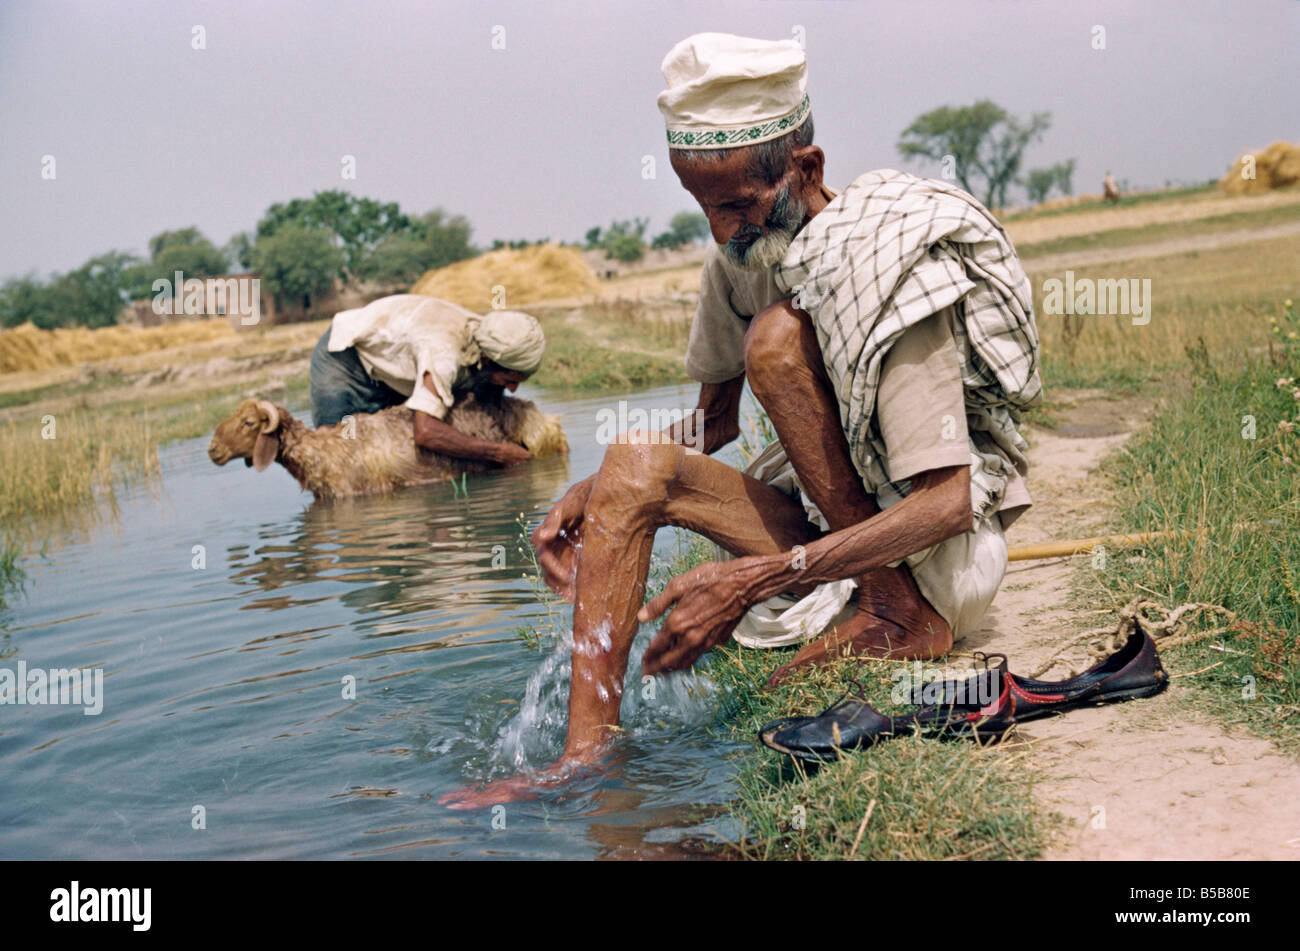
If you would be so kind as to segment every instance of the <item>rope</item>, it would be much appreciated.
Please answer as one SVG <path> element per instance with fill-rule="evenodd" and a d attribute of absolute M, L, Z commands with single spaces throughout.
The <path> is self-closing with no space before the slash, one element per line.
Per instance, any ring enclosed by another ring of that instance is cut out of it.
<path fill-rule="evenodd" d="M 1171 610 L 1158 602 L 1144 597 L 1136 597 L 1120 610 L 1116 628 L 1095 628 L 1074 636 L 1061 645 L 1030 677 L 1037 679 L 1062 661 L 1061 655 L 1082 643 L 1087 656 L 1086 666 L 1109 656 L 1118 650 L 1136 630 L 1142 630 L 1149 634 L 1159 647 L 1169 648 L 1198 642 L 1228 632 L 1229 626 L 1224 626 L 1192 634 L 1187 633 L 1187 616 L 1209 611 L 1226 619 L 1229 624 L 1237 620 L 1235 613 L 1219 605 L 1199 602 L 1185 603 Z M 1069 665 L 1070 677 L 1079 674 L 1086 667 Z"/>

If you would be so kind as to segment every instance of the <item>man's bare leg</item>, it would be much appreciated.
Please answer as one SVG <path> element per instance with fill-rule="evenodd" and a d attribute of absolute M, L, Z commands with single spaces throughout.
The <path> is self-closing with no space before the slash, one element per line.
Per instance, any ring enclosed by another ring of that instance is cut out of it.
<path fill-rule="evenodd" d="M 839 407 L 826 372 L 816 334 L 809 317 L 787 301 L 769 307 L 755 318 L 746 339 L 746 368 L 751 388 L 769 416 L 805 492 L 823 514 L 833 532 L 857 524 L 880 512 L 852 463 L 840 420 Z M 772 684 L 784 678 L 793 667 L 827 662 L 843 652 L 898 659 L 933 659 L 952 649 L 952 631 L 947 623 L 922 595 L 906 564 L 894 568 L 882 567 L 859 578 L 858 612 L 848 621 L 806 647 L 772 676 Z"/>
<path fill-rule="evenodd" d="M 574 639 L 567 739 L 563 754 L 546 775 L 559 779 L 575 767 L 598 761 L 618 724 L 621 695 L 631 647 L 638 629 L 637 614 L 643 603 L 654 535 L 659 528 L 672 524 L 700 533 L 736 555 L 776 554 L 815 540 L 821 533 L 797 501 L 717 460 L 674 444 L 620 444 L 609 446 L 587 503 L 574 597 Z M 521 777 L 477 790 L 447 794 L 441 801 L 454 807 L 473 808 L 520 797 L 538 782 Z"/>

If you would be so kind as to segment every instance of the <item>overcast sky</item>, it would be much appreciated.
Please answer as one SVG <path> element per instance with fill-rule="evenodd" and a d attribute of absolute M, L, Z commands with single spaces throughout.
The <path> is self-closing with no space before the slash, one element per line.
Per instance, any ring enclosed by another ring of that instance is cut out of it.
<path fill-rule="evenodd" d="M 656 97 L 663 84 L 658 64 L 676 40 L 706 29 L 769 38 L 805 37 L 818 144 L 827 152 L 827 181 L 838 188 L 872 168 L 899 167 L 935 175 L 939 169 L 902 164 L 894 146 L 902 129 L 924 110 L 988 97 L 1019 116 L 1050 110 L 1053 127 L 1026 157 L 1029 168 L 1076 156 L 1075 191 L 1097 192 L 1106 169 L 1137 186 L 1217 178 L 1241 150 L 1300 136 L 1300 2 L 1291 0 L 1146 0 L 1111 3 L 978 0 L 892 2 L 661 0 L 586 2 L 559 0 L 437 0 L 423 3 L 277 2 L 0 2 L 0 277 L 69 270 L 107 249 L 143 252 L 150 235 L 194 224 L 217 244 L 254 225 L 268 204 L 339 187 L 420 213 L 437 206 L 468 216 L 480 245 L 497 238 L 579 239 L 590 225 L 649 215 L 651 235 L 691 202 L 670 170 Z M 340 177 L 346 155 L 356 157 L 356 180 Z M 55 157 L 55 180 L 40 177 L 46 155 Z M 641 174 L 647 154 L 658 163 L 653 180 Z M 1097 25 L 1105 28 L 1105 50 L 1092 49 Z M 194 27 L 202 27 L 206 49 L 193 49 Z"/>

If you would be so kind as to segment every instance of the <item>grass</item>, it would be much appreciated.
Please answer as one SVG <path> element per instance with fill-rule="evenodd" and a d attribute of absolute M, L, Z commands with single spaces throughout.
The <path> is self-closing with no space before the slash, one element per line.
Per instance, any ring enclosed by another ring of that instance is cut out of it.
<path fill-rule="evenodd" d="M 707 670 L 724 700 L 717 729 L 732 738 L 753 744 L 754 753 L 741 759 L 737 795 L 729 810 L 743 832 L 740 840 L 722 848 L 729 858 L 806 860 L 849 859 L 859 860 L 1024 859 L 1039 856 L 1055 823 L 1035 810 L 1032 789 L 1036 776 L 1026 754 L 1009 745 L 980 747 L 971 741 L 940 738 L 902 737 L 809 771 L 790 758 L 762 747 L 755 738 L 760 725 L 779 716 L 819 712 L 839 695 L 850 678 L 857 678 L 877 709 L 891 710 L 889 695 L 902 664 L 846 660 L 801 672 L 776 690 L 763 687 L 767 678 L 792 652 L 744 649 L 734 644 L 711 653 Z M 653 574 L 646 597 L 652 597 L 672 577 L 715 557 L 715 547 L 703 538 L 679 530 L 677 553 Z"/>
<path fill-rule="evenodd" d="M 25 572 L 18 563 L 19 559 L 22 555 L 22 548 L 9 537 L 0 538 L 0 612 L 7 606 L 7 599 L 13 591 L 20 590 L 26 577 Z"/>
<path fill-rule="evenodd" d="M 1278 379 L 1300 379 L 1300 351 L 1294 343 L 1238 367 L 1223 366 L 1202 352 L 1188 363 L 1191 388 L 1167 401 L 1150 424 L 1104 467 L 1115 486 L 1121 531 L 1152 531 L 1181 526 L 1185 533 L 1149 546 L 1140 558 L 1108 558 L 1105 570 L 1080 573 L 1084 596 L 1123 604 L 1136 592 L 1150 593 L 1170 607 L 1189 602 L 1220 604 L 1241 619 L 1221 635 L 1171 650 L 1178 668 L 1204 672 L 1182 682 L 1195 692 L 1198 705 L 1230 723 L 1244 724 L 1294 754 L 1300 754 L 1300 493 L 1300 400 L 1294 394 L 1297 382 L 1278 387 Z M 1193 623 L 1192 631 L 1224 623 L 1206 617 Z M 1292 317 L 1290 330 L 1300 328 Z"/>
<path fill-rule="evenodd" d="M 857 678 L 876 708 L 889 708 L 888 696 L 898 664 L 845 660 L 811 671 L 772 691 L 761 686 L 774 668 L 788 658 L 790 651 L 768 652 L 732 646 L 716 653 L 708 674 L 731 700 L 724 713 L 729 733 L 755 743 L 755 754 L 743 760 L 732 814 L 744 830 L 743 838 L 730 847 L 742 857 L 757 859 L 1027 859 L 1040 855 L 1051 831 L 1051 820 L 1037 813 L 1032 793 L 1036 775 L 1025 752 L 1003 744 L 981 747 L 969 740 L 904 736 L 841 758 L 810 773 L 792 758 L 756 745 L 758 727 L 776 717 L 819 712 L 836 699 L 852 676 Z"/>
<path fill-rule="evenodd" d="M 200 391 L 178 391 L 161 398 L 157 396 L 98 400 L 53 414 L 32 414 L 0 422 L 0 521 L 10 538 L 26 536 L 35 522 L 95 512 L 96 501 L 114 509 L 117 489 L 130 480 L 157 474 L 159 446 L 173 440 L 197 437 L 213 429 L 249 387 L 247 383 L 223 385 Z M 306 393 L 306 374 L 287 383 L 286 400 Z"/>
<path fill-rule="evenodd" d="M 1043 377 L 1048 387 L 1157 387 L 1164 381 L 1185 379 L 1189 351 L 1204 346 L 1212 359 L 1241 363 L 1273 342 L 1265 315 L 1275 310 L 1280 299 L 1300 297 L 1300 275 L 1294 264 L 1300 257 L 1300 235 L 1204 251 L 1127 262 L 1122 261 L 1084 270 L 1079 277 L 1150 279 L 1152 304 L 1149 324 L 1135 326 L 1129 317 L 1054 316 L 1040 313 L 1044 280 L 1062 275 L 1028 269 L 1035 294 L 1043 360 Z"/>
<path fill-rule="evenodd" d="M 656 312 L 638 302 L 616 301 L 609 304 L 589 307 L 575 312 L 563 311 L 542 312 L 539 316 L 547 337 L 546 360 L 533 379 L 539 386 L 569 389 L 626 390 L 689 381 L 682 363 L 690 319 L 689 314 Z"/>

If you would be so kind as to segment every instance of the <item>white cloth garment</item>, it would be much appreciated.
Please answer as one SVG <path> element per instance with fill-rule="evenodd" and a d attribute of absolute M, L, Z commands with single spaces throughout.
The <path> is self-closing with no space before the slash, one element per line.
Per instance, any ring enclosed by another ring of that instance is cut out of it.
<path fill-rule="evenodd" d="M 1028 448 L 1016 428 L 1020 411 L 1036 404 L 1042 395 L 1038 367 L 1039 346 L 1029 281 L 1002 226 L 974 197 L 949 183 L 886 169 L 863 174 L 833 200 L 798 233 L 776 271 L 776 282 L 813 320 L 829 377 L 840 405 L 840 416 L 854 466 L 882 509 L 906 496 L 911 483 L 889 480 L 885 445 L 874 422 L 881 369 L 888 351 L 906 329 L 960 300 L 962 319 L 955 328 L 964 386 L 968 428 L 1008 448 L 1006 453 L 984 452 L 972 442 L 972 508 L 977 517 L 990 517 L 1000 506 L 1012 471 L 1007 459 Z"/>
<path fill-rule="evenodd" d="M 760 143 L 790 133 L 806 121 L 811 112 L 806 89 L 806 64 L 804 50 L 794 40 L 768 41 L 718 33 L 699 33 L 677 43 L 666 56 L 661 67 L 668 87 L 657 98 L 665 121 L 671 149 L 707 149 L 740 147 Z"/>
<path fill-rule="evenodd" d="M 519 311 L 493 310 L 484 315 L 480 321 L 475 336 L 482 354 L 507 369 L 529 374 L 534 373 L 541 364 L 545 348 L 545 338 L 540 323 L 530 315 Z"/>
<path fill-rule="evenodd" d="M 327 349 L 336 352 L 353 346 L 368 374 L 409 398 L 404 405 L 442 420 L 453 404 L 452 388 L 463 368 L 479 363 L 480 353 L 474 335 L 480 316 L 453 303 L 423 295 L 406 294 L 383 297 L 361 308 L 339 312 L 333 320 Z M 433 389 L 417 384 L 428 372 Z"/>
<path fill-rule="evenodd" d="M 987 518 L 977 518 L 972 529 L 904 558 L 922 594 L 949 625 L 956 639 L 975 629 L 993 601 L 1007 568 L 1007 547 L 1000 518 L 996 513 Z M 850 601 L 858 585 L 853 578 L 822 584 L 805 596 L 779 595 L 753 607 L 741 620 L 732 635 L 738 643 L 751 648 L 772 648 L 803 644 L 849 618 L 857 606 Z M 793 468 L 779 442 L 773 442 L 746 469 L 746 474 L 801 499 L 810 520 L 825 530 L 829 527 L 819 510 L 802 492 Z M 972 452 L 972 467 L 980 461 Z"/>

